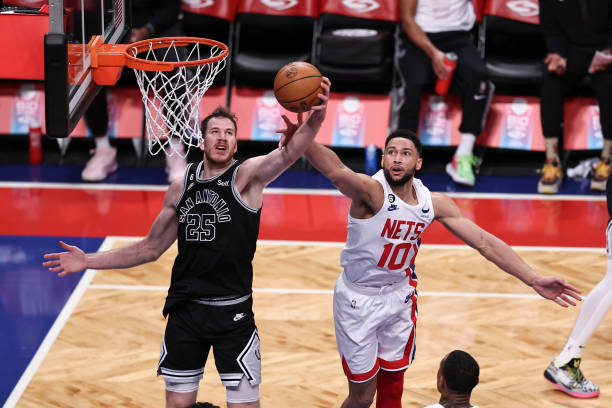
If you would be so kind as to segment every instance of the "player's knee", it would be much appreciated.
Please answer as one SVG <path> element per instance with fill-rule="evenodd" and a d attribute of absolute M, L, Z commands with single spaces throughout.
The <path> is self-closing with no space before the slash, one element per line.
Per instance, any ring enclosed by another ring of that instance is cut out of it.
<path fill-rule="evenodd" d="M 245 376 L 243 376 L 240 382 L 237 386 L 226 386 L 226 399 L 228 403 L 235 404 L 240 404 L 241 407 L 258 407 L 259 397 L 259 384 L 252 385 Z"/>
<path fill-rule="evenodd" d="M 187 380 L 177 381 L 164 377 L 165 385 L 166 390 L 170 392 L 176 393 L 183 394 L 191 393 L 197 391 L 199 387 L 199 382 L 201 378 L 195 378 Z"/>

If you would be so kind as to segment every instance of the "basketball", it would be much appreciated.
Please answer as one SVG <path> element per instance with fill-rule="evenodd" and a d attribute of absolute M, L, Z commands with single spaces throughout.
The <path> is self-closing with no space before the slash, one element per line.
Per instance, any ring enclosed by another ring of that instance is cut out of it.
<path fill-rule="evenodd" d="M 317 95 L 324 92 L 321 87 L 322 76 L 319 70 L 313 65 L 306 62 L 293 62 L 286 65 L 279 70 L 274 80 L 274 94 L 279 104 L 289 111 L 297 113 L 310 110 L 312 106 L 317 105 L 321 102 Z"/>

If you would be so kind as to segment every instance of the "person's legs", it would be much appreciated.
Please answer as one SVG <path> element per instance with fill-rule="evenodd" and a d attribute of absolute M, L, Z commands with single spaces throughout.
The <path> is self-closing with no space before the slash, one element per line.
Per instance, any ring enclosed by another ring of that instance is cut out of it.
<path fill-rule="evenodd" d="M 600 120 L 603 137 L 603 147 L 601 155 L 601 161 L 597 164 L 591 184 L 592 189 L 602 191 L 606 189 L 606 182 L 612 170 L 612 91 L 612 70 L 600 72 L 593 75 L 593 89 L 599 105 L 600 115 Z"/>
<path fill-rule="evenodd" d="M 582 350 L 596 329 L 612 307 L 612 180 L 608 179 L 606 183 L 607 206 L 610 219 L 609 219 L 606 230 L 606 243 L 607 269 L 604 277 L 591 291 L 584 300 L 580 312 L 565 346 L 556 358 L 550 364 L 544 372 L 545 378 L 559 389 L 568 394 L 580 398 L 591 398 L 599 395 L 599 388 L 585 378 L 580 369 L 581 357 Z"/>
<path fill-rule="evenodd" d="M 474 168 L 480 164 L 473 154 L 473 148 L 477 137 L 481 133 L 494 91 L 494 85 L 487 80 L 486 68 L 483 61 L 474 45 L 470 33 L 462 31 L 443 33 L 430 36 L 435 45 L 444 52 L 453 52 L 458 56 L 457 66 L 453 76 L 452 89 L 459 93 L 462 103 L 462 122 L 460 126 L 461 138 L 452 160 L 446 167 L 446 171 L 456 183 L 469 186 L 474 186 L 475 182 Z"/>
<path fill-rule="evenodd" d="M 376 375 L 374 378 L 362 383 L 356 383 L 349 380 L 348 382 L 349 390 L 349 394 L 341 406 L 341 408 L 366 408 L 370 407 L 374 399 L 374 396 L 376 392 L 377 380 Z"/>
<path fill-rule="evenodd" d="M 434 76 L 430 60 L 424 52 L 417 47 L 403 34 L 400 37 L 400 56 L 397 62 L 400 84 L 399 99 L 397 103 L 397 128 L 410 130 L 416 133 L 418 129 L 419 123 L 420 100 L 423 88 L 428 82 L 433 81 Z"/>
<path fill-rule="evenodd" d="M 94 155 L 90 158 L 81 174 L 83 180 L 92 182 L 103 181 L 109 174 L 117 169 L 116 153 L 116 149 L 110 145 L 107 134 L 108 128 L 108 112 L 106 90 L 102 88 L 85 113 L 85 119 L 90 132 L 94 135 L 96 147 L 93 151 Z"/>
<path fill-rule="evenodd" d="M 212 340 L 216 367 L 222 383 L 226 388 L 227 407 L 234 408 L 259 407 L 259 385 L 261 381 L 261 360 L 260 341 L 254 319 L 252 308 L 252 297 L 248 296 L 246 300 L 238 299 L 232 304 L 210 307 L 218 320 L 223 323 L 220 327 L 223 331 L 215 334 Z"/>
<path fill-rule="evenodd" d="M 494 86 L 487 78 L 486 68 L 483 60 L 474 46 L 469 33 L 457 33 L 457 38 L 453 40 L 452 47 L 457 47 L 452 50 L 458 55 L 458 62 L 453 81 L 453 87 L 459 91 L 462 107 L 462 121 L 460 126 L 461 138 L 453 159 L 446 167 L 447 172 L 456 183 L 472 187 L 475 183 L 474 169 L 479 165 L 477 158 L 473 154 L 473 149 L 476 139 L 482 131 L 494 93 Z"/>
<path fill-rule="evenodd" d="M 188 407 L 196 402 L 197 398 L 197 391 L 187 392 L 173 392 L 166 389 L 166 408 L 183 408 Z"/>
<path fill-rule="evenodd" d="M 393 408 L 402 408 L 401 401 L 403 390 L 405 368 L 398 371 L 389 371 L 382 369 L 380 369 L 377 378 L 376 407 Z"/>
<path fill-rule="evenodd" d="M 543 74 L 541 92 L 541 101 L 540 105 L 542 126 L 544 138 L 546 159 L 542 171 L 542 176 L 538 184 L 538 192 L 545 194 L 556 194 L 562 181 L 563 173 L 559 156 L 559 141 L 562 135 L 561 126 L 563 119 L 564 85 L 564 78 L 548 71 L 545 63 L 542 68 Z"/>
<path fill-rule="evenodd" d="M 549 72 L 546 64 L 542 66 L 543 73 L 540 104 L 542 128 L 544 137 L 546 157 L 545 163 L 542 169 L 542 176 L 538 184 L 538 193 L 553 194 L 557 193 L 563 178 L 562 164 L 559 155 L 559 143 L 563 136 L 562 127 L 564 120 L 564 96 L 571 89 L 586 75 L 591 55 L 575 47 L 569 46 L 567 54 L 567 70 L 562 76 Z"/>

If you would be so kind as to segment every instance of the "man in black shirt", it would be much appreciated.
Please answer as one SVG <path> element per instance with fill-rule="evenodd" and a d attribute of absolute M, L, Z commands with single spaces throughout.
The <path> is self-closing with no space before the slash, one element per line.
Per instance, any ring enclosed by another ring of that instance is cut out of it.
<path fill-rule="evenodd" d="M 563 177 L 563 172 L 558 153 L 559 139 L 562 135 L 563 111 L 564 95 L 588 74 L 591 74 L 592 87 L 599 104 L 601 128 L 604 139 L 600 162 L 596 166 L 590 188 L 596 190 L 605 190 L 606 181 L 612 168 L 612 74 L 611 65 L 607 63 L 591 64 L 596 52 L 600 52 L 602 61 L 612 60 L 612 2 L 596 0 L 565 1 L 561 0 L 540 0 L 540 23 L 548 53 L 544 61 L 544 70 L 541 97 L 541 113 L 543 133 L 545 138 L 546 160 L 538 187 L 538 192 L 552 194 L 557 193 Z"/>
<path fill-rule="evenodd" d="M 287 127 L 278 149 L 264 156 L 253 157 L 241 163 L 233 159 L 237 148 L 236 133 L 237 129 L 234 115 L 220 107 L 202 121 L 203 138 L 200 145 L 204 153 L 204 161 L 188 166 L 184 179 L 173 182 L 166 193 L 162 209 L 145 238 L 128 246 L 104 252 L 86 254 L 77 247 L 60 242 L 61 247 L 69 252 L 46 254 L 43 266 L 60 276 L 88 269 L 111 269 L 132 267 L 155 260 L 178 238 L 178 253 L 173 266 L 169 291 L 163 313 L 168 317 L 157 374 L 163 375 L 166 385 L 166 406 L 174 408 L 184 408 L 196 402 L 198 387 L 209 351 L 212 346 L 218 372 L 227 391 L 228 408 L 259 407 L 259 384 L 261 380 L 261 361 L 258 335 L 252 311 L 252 260 L 254 255 L 263 200 L 263 189 L 299 158 L 313 140 L 325 117 L 330 85 L 328 78 L 322 78 L 321 104 L 313 107 L 308 118 L 303 124 L 299 113 L 297 126 L 284 117 Z"/>

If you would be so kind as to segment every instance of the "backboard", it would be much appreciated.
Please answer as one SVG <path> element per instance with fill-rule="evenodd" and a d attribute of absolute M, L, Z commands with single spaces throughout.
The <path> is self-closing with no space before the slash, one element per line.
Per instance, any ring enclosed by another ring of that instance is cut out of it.
<path fill-rule="evenodd" d="M 100 89 L 92 80 L 91 59 L 88 45 L 93 35 L 101 35 L 104 43 L 109 44 L 122 43 L 129 32 L 131 24 L 131 7 L 130 0 L 49 0 L 49 32 L 45 37 L 44 49 L 45 77 L 45 110 L 46 132 L 48 136 L 58 138 L 67 137 L 73 129 Z"/>

